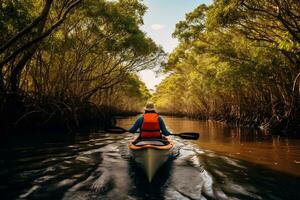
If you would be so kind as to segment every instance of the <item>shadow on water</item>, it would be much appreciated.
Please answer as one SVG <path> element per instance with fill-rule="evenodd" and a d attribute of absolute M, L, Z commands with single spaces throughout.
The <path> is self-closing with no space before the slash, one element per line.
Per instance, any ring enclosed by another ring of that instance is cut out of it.
<path fill-rule="evenodd" d="M 128 164 L 129 166 L 128 171 L 130 178 L 132 182 L 132 188 L 130 188 L 129 193 L 130 196 L 134 196 L 139 198 L 140 199 L 151 199 L 156 200 L 165 199 L 165 195 L 166 187 L 167 189 L 169 183 L 168 182 L 171 175 L 172 174 L 173 160 L 169 159 L 159 170 L 156 174 L 152 182 L 148 182 L 148 179 L 145 173 L 141 167 L 132 159 L 131 158 Z"/>
<path fill-rule="evenodd" d="M 157 173 L 151 183 L 148 182 L 145 173 L 132 159 L 127 145 L 129 141 L 133 139 L 133 135 L 129 134 L 116 135 L 95 133 L 88 136 L 78 137 L 71 141 L 56 141 L 40 143 L 35 145 L 30 143 L 12 147 L 6 147 L 0 146 L 0 200 L 9 199 L 69 199 L 73 200 L 98 199 L 105 200 L 162 199 L 171 200 L 175 199 L 196 200 L 215 199 L 219 200 L 232 199 L 253 199 L 300 200 L 299 186 L 300 182 L 300 177 L 287 174 L 250 162 L 219 154 L 214 151 L 203 149 L 196 144 L 173 137 L 175 145 L 174 152 L 174 159 L 169 160 Z"/>
<path fill-rule="evenodd" d="M 213 178 L 214 183 L 213 184 L 214 197 L 218 199 L 291 199 L 300 199 L 300 193 L 299 189 L 300 177 L 297 177 L 269 169 L 261 165 L 224 156 L 218 155 L 212 152 L 207 152 L 199 157 L 200 161 L 203 165 L 203 166 Z"/>

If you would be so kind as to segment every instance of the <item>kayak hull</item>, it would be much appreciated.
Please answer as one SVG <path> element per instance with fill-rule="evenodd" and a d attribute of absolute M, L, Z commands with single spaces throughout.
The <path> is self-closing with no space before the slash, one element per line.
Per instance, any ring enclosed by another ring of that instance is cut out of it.
<path fill-rule="evenodd" d="M 137 146 L 132 143 L 134 142 L 129 143 L 129 148 L 131 151 L 133 157 L 136 162 L 139 163 L 144 170 L 148 178 L 148 181 L 151 182 L 154 176 L 159 169 L 169 158 L 171 154 L 172 149 L 174 145 L 172 141 L 168 138 L 165 139 L 169 142 L 167 145 L 161 146 L 149 145 Z"/>

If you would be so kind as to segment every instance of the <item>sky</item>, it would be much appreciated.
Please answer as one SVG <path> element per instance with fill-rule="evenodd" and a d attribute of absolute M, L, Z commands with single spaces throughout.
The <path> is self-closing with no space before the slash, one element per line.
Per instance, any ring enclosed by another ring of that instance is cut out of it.
<path fill-rule="evenodd" d="M 201 4 L 205 3 L 208 5 L 212 3 L 212 0 L 143 0 L 148 9 L 144 17 L 144 24 L 141 28 L 147 35 L 147 36 L 152 38 L 157 44 L 162 46 L 165 52 L 170 53 L 176 47 L 178 43 L 177 39 L 171 37 L 173 32 L 174 32 L 176 23 L 180 21 L 185 19 L 185 14 L 192 11 Z M 165 76 L 160 74 L 158 75 L 152 70 L 144 70 L 140 72 L 139 71 L 139 75 L 148 88 L 154 90 L 156 85 L 160 83 Z"/>

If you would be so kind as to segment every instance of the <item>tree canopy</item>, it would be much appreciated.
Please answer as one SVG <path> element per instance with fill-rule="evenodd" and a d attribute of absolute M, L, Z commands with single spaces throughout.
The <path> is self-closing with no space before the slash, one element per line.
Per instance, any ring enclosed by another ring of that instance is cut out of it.
<path fill-rule="evenodd" d="M 300 47 L 299 39 L 300 33 L 300 18 L 299 1 L 295 0 L 280 1 L 272 0 L 262 1 L 244 0 L 240 1 L 234 0 L 215 0 L 211 6 L 201 5 L 190 13 L 186 14 L 186 19 L 177 24 L 173 36 L 179 39 L 179 45 L 169 56 L 164 66 L 165 71 L 171 75 L 158 86 L 154 98 L 161 111 L 169 113 L 182 113 L 205 118 L 209 118 L 265 127 L 277 127 L 284 128 L 297 123 L 296 114 L 299 110 L 298 99 L 299 95 Z"/>
<path fill-rule="evenodd" d="M 0 82 L 1 108 L 2 114 L 17 104 L 23 104 L 22 108 L 15 110 L 8 121 L 12 123 L 23 121 L 28 117 L 33 109 L 40 113 L 46 112 L 44 122 L 50 118 L 56 108 L 65 107 L 58 111 L 63 115 L 67 112 L 65 108 L 72 111 L 76 119 L 78 106 L 88 103 L 94 104 L 98 107 L 113 107 L 119 110 L 140 111 L 150 93 L 134 73 L 144 69 L 150 69 L 161 61 L 164 54 L 162 48 L 156 45 L 140 28 L 143 23 L 143 16 L 147 8 L 140 0 L 121 0 L 117 1 L 101 0 L 97 1 L 91 0 L 45 0 L 41 1 L 33 0 L 5 0 L 0 2 Z M 48 106 L 51 101 L 50 111 L 45 111 L 44 106 Z M 127 100 L 132 96 L 132 101 Z"/>

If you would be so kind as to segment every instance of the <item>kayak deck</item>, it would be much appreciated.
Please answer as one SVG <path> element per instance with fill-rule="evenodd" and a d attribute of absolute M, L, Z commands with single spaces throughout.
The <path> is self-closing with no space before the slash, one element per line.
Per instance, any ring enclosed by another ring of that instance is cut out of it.
<path fill-rule="evenodd" d="M 174 145 L 173 141 L 168 137 L 165 137 L 165 139 L 155 139 L 157 138 L 149 139 L 137 139 L 129 143 L 129 149 L 134 150 L 138 150 L 150 148 L 163 150 L 167 150 L 171 149 Z"/>
<path fill-rule="evenodd" d="M 147 175 L 149 182 L 151 182 L 154 176 L 157 171 L 168 159 L 171 153 L 172 147 L 173 149 L 174 144 L 170 138 L 166 137 L 166 140 L 157 139 L 135 140 L 129 143 L 129 147 L 136 162 L 140 164 L 145 171 Z"/>

